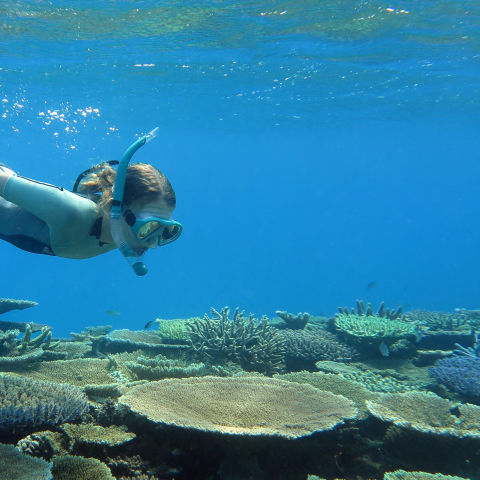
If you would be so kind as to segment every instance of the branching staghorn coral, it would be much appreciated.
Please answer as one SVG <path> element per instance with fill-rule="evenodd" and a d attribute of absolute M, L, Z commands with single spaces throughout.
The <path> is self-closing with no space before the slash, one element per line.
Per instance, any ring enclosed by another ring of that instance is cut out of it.
<path fill-rule="evenodd" d="M 58 343 L 51 344 L 51 327 L 47 326 L 42 327 L 40 333 L 35 337 L 31 337 L 34 330 L 32 324 L 26 324 L 22 339 L 17 338 L 20 333 L 18 329 L 4 331 L 0 331 L 0 366 L 16 366 L 40 360 L 52 360 L 66 358 L 66 353 L 52 350 Z"/>
<path fill-rule="evenodd" d="M 252 314 L 247 319 L 237 307 L 231 320 L 229 318 L 229 308 L 225 307 L 219 312 L 212 307 L 213 319 L 205 315 L 204 319 L 193 322 L 189 325 L 191 347 L 196 355 L 201 359 L 213 364 L 231 361 L 240 364 L 246 371 L 256 371 L 270 375 L 281 371 L 284 367 L 284 355 L 285 351 L 283 341 L 277 330 L 269 325 L 267 318 L 263 317 L 259 323 L 255 322 Z"/>
<path fill-rule="evenodd" d="M 368 316 L 385 317 L 391 319 L 399 319 L 403 317 L 402 311 L 402 307 L 400 306 L 395 310 L 386 308 L 384 302 L 382 301 L 376 313 L 374 313 L 372 306 L 370 302 L 368 302 L 366 308 L 363 300 L 356 300 L 356 312 L 354 308 L 342 307 L 338 308 L 340 314 L 351 315 L 364 316 Z"/>

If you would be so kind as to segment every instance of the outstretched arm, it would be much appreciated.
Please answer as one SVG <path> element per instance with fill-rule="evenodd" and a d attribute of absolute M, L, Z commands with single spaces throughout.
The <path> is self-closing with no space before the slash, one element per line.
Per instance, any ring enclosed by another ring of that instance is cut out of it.
<path fill-rule="evenodd" d="M 82 208 L 82 203 L 90 201 L 61 188 L 14 175 L 11 171 L 0 170 L 0 196 L 13 203 L 27 210 L 45 222 L 49 227 L 64 226 L 66 222 L 72 221 Z"/>

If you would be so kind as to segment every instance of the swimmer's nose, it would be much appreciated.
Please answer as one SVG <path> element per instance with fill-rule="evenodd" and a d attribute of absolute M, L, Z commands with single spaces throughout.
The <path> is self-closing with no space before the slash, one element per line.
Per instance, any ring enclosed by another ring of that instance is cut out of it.
<path fill-rule="evenodd" d="M 156 249 L 158 246 L 159 240 L 158 236 L 154 236 L 148 243 L 148 247 L 152 249 Z"/>

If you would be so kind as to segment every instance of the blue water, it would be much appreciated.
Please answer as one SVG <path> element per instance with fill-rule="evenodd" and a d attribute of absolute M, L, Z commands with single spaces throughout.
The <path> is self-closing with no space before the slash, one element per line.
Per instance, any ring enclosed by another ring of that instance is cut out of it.
<path fill-rule="evenodd" d="M 480 175 L 480 5 L 474 1 L 394 1 L 308 0 L 256 2 L 208 1 L 3 1 L 0 7 L 0 160 L 25 176 L 71 189 L 78 173 L 101 160 L 118 158 L 135 137 L 159 125 L 161 135 L 138 152 L 135 160 L 154 163 L 170 178 L 178 197 L 175 217 L 185 225 L 179 241 L 147 254 L 148 276 L 136 278 L 118 251 L 83 261 L 29 254 L 1 242 L 0 296 L 38 300 L 38 308 L 8 314 L 8 320 L 47 322 L 58 336 L 92 325 L 111 324 L 117 328 L 141 328 L 149 320 L 203 315 L 212 306 L 238 306 L 254 314 L 273 316 L 276 309 L 331 315 L 339 305 L 353 305 L 357 298 L 394 307 L 446 310 L 480 307 L 480 195 L 477 183 Z M 120 316 L 108 316 L 108 309 L 120 312 Z"/>

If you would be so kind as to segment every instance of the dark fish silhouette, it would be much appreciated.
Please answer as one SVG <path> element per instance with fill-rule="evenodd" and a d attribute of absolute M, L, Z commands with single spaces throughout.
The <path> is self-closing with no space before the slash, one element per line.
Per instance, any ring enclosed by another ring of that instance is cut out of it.
<path fill-rule="evenodd" d="M 377 286 L 377 282 L 375 281 L 370 281 L 367 285 L 367 290 L 370 290 L 376 287 Z"/>

